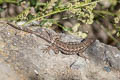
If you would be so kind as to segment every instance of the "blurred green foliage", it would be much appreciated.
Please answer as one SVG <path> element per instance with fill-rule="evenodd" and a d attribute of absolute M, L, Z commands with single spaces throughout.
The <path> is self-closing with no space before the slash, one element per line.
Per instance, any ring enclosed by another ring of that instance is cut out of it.
<path fill-rule="evenodd" d="M 120 1 L 118 0 L 105 0 L 109 2 L 110 6 L 109 8 L 105 8 L 103 4 L 101 5 L 99 2 L 102 0 L 49 0 L 44 2 L 40 2 L 40 0 L 17 0 L 0 0 L 0 4 L 2 4 L 4 2 L 12 3 L 13 2 L 19 4 L 25 2 L 29 4 L 29 7 L 27 8 L 17 16 L 8 18 L 5 19 L 10 20 L 12 20 L 17 22 L 18 21 L 22 21 L 22 20 L 26 21 L 26 23 L 22 25 L 25 25 L 35 21 L 40 21 L 40 22 L 39 26 L 46 27 L 52 26 L 53 25 L 57 25 L 57 26 L 62 28 L 65 31 L 71 32 L 72 31 L 74 33 L 78 31 L 73 29 L 79 29 L 75 27 L 70 28 L 70 27 L 63 26 L 60 21 L 74 18 L 75 19 L 81 24 L 82 23 L 87 24 L 91 24 L 96 21 L 99 21 L 99 18 L 102 19 L 108 18 L 108 16 L 110 17 L 114 17 L 111 20 L 111 22 L 113 25 L 115 29 L 117 36 L 120 35 L 120 17 L 120 9 L 115 10 L 116 6 L 116 5 L 120 4 Z M 53 19 L 55 18 L 51 17 L 57 14 L 63 14 L 60 19 Z M 33 8 L 35 13 L 33 14 L 31 9 Z M 0 11 L 2 11 L 5 9 L 0 8 Z M 96 8 L 96 4 L 99 8 L 99 9 Z M 80 26 L 79 24 L 78 28 Z"/>
<path fill-rule="evenodd" d="M 86 1 L 72 0 L 71 0 L 65 3 L 62 2 L 62 0 L 50 0 L 49 2 L 43 3 L 42 3 L 37 0 L 29 0 L 30 6 L 31 7 L 33 7 L 33 5 L 36 11 L 36 15 L 32 15 L 35 17 L 32 17 L 32 18 L 28 20 L 27 15 L 29 15 L 30 12 L 27 10 L 26 10 L 19 15 L 15 17 L 17 18 L 12 19 L 15 20 L 13 19 L 22 20 L 22 19 L 25 20 L 26 18 L 27 22 L 24 24 L 27 24 L 35 20 L 40 20 L 47 19 L 45 18 L 59 13 L 67 12 L 70 12 L 71 14 L 66 17 L 69 18 L 76 17 L 76 19 L 82 22 L 87 24 L 91 24 L 93 21 L 94 16 L 93 12 L 92 12 L 94 8 L 95 8 L 98 1 L 84 0 Z M 25 0 L 21 0 L 20 2 L 24 1 Z"/>
<path fill-rule="evenodd" d="M 5 3 L 5 2 L 8 3 L 17 3 L 17 0 L 0 0 L 0 4 Z"/>

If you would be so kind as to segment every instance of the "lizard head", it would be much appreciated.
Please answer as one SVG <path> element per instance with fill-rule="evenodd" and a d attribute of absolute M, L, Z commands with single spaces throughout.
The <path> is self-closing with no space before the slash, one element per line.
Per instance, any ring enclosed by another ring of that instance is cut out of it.
<path fill-rule="evenodd" d="M 48 37 L 50 38 L 50 42 L 52 43 L 56 43 L 54 42 L 58 40 L 62 37 L 61 36 L 57 34 L 53 35 L 53 34 L 45 30 L 45 32 L 46 32 Z"/>
<path fill-rule="evenodd" d="M 60 40 L 61 36 L 59 35 L 53 35 L 52 38 L 51 42 L 54 43 L 56 43 L 54 42 Z"/>

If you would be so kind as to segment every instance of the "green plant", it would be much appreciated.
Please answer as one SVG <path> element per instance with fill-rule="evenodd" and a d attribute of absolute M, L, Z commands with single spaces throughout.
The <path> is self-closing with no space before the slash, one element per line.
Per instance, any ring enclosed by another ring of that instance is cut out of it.
<path fill-rule="evenodd" d="M 69 14 L 64 14 L 68 16 L 61 16 L 63 20 L 64 19 L 68 19 L 73 17 L 77 19 L 79 21 L 83 23 L 90 24 L 94 23 L 93 22 L 94 15 L 93 13 L 93 9 L 95 8 L 98 1 L 85 0 L 85 1 L 74 0 L 70 0 L 65 3 L 61 0 L 52 0 L 48 2 L 44 3 L 40 3 L 38 0 L 38 2 L 34 2 L 34 4 L 32 4 L 33 0 L 30 0 L 29 4 L 30 3 L 33 7 L 34 5 L 35 12 L 36 10 L 36 15 L 31 15 L 30 10 L 30 8 L 29 8 L 25 10 L 17 16 L 13 18 L 9 18 L 9 20 L 13 20 L 18 21 L 24 20 L 28 21 L 24 24 L 23 25 L 29 24 L 30 23 L 36 20 L 41 21 L 41 24 L 39 25 L 44 26 L 45 23 L 55 24 L 59 26 L 59 27 L 63 27 L 61 28 L 65 30 L 70 30 L 72 29 L 68 29 L 63 26 L 60 24 L 58 23 L 61 21 L 53 19 L 52 20 L 51 16 L 57 14 L 64 13 L 66 12 L 71 14 L 67 15 Z M 34 17 L 28 18 L 30 15 Z"/>

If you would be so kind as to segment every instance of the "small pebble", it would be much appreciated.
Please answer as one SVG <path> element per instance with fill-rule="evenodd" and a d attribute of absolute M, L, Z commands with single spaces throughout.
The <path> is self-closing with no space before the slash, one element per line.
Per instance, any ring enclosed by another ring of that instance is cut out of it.
<path fill-rule="evenodd" d="M 104 67 L 104 69 L 105 71 L 110 72 L 111 71 L 109 67 Z"/>

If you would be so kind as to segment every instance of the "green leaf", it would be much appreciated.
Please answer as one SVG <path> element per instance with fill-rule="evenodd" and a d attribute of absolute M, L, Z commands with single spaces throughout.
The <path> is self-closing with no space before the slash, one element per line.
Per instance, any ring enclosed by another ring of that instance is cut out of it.
<path fill-rule="evenodd" d="M 2 8 L 0 8 L 0 12 L 4 11 L 4 9 Z"/>
<path fill-rule="evenodd" d="M 34 6 L 35 7 L 37 3 L 37 0 L 30 0 L 30 6 Z"/>
<path fill-rule="evenodd" d="M 64 27 L 61 28 L 65 31 L 72 31 L 72 28 Z"/>
<path fill-rule="evenodd" d="M 48 20 L 43 20 L 40 22 L 40 26 L 43 26 L 47 21 Z"/>

